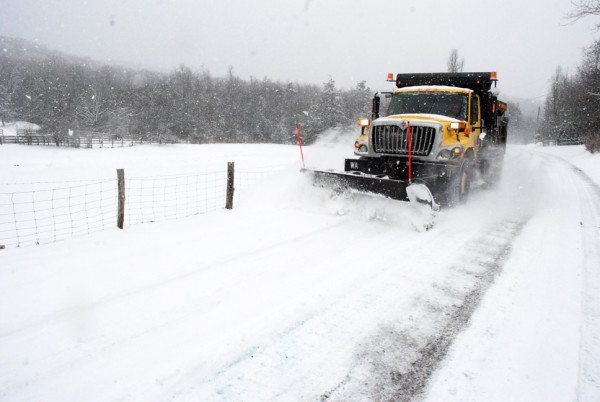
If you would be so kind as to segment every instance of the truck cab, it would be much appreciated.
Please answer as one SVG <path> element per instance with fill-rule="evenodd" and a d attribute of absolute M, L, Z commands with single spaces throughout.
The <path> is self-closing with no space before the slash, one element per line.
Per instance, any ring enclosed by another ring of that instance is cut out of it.
<path fill-rule="evenodd" d="M 476 156 L 480 142 L 481 127 L 480 116 L 480 98 L 472 89 L 446 86 L 427 85 L 429 86 L 411 86 L 400 88 L 391 93 L 385 94 L 387 102 L 386 108 L 373 119 L 361 119 L 360 122 L 363 126 L 361 135 L 355 142 L 355 155 L 369 157 L 404 155 L 408 154 L 407 143 L 401 134 L 410 125 L 415 145 L 411 146 L 415 160 L 444 161 L 456 163 L 464 157 L 472 158 Z"/>

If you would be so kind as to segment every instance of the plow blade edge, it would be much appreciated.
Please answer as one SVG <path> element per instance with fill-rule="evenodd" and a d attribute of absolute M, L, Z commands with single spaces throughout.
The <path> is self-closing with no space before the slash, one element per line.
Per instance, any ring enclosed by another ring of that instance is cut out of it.
<path fill-rule="evenodd" d="M 339 190 L 344 190 L 351 189 L 367 193 L 379 194 L 393 199 L 405 201 L 409 201 L 406 189 L 408 185 L 407 181 L 396 180 L 360 174 L 346 173 L 331 171 L 318 171 L 305 169 L 304 172 L 312 175 L 313 184 L 319 187 L 324 187 Z"/>
<path fill-rule="evenodd" d="M 434 211 L 439 208 L 433 197 L 431 192 L 427 186 L 423 183 L 416 182 L 410 183 L 408 181 L 391 179 L 386 177 L 381 177 L 358 173 L 339 172 L 331 171 L 320 171 L 304 169 L 303 172 L 311 174 L 314 186 L 329 188 L 340 191 L 351 190 L 355 190 L 360 192 L 381 195 L 393 199 L 403 201 L 409 201 L 414 204 L 428 204 Z"/>

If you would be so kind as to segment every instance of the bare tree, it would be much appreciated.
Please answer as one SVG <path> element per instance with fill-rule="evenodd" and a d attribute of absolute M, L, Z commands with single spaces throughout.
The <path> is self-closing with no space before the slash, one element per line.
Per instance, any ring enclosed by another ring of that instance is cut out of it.
<path fill-rule="evenodd" d="M 461 72 L 463 71 L 464 62 L 464 58 L 459 58 L 458 50 L 456 49 L 452 49 L 449 55 L 447 62 L 447 71 L 452 73 Z"/>
<path fill-rule="evenodd" d="M 1 126 L 4 126 L 7 119 L 10 118 L 12 113 L 10 105 L 10 96 L 8 92 L 4 86 L 0 83 L 0 120 Z"/>
<path fill-rule="evenodd" d="M 573 1 L 572 3 L 575 8 L 574 11 L 567 15 L 567 18 L 574 22 L 588 16 L 600 16 L 600 0 L 579 0 L 577 1 Z M 600 30 L 600 23 L 598 23 L 596 27 Z"/>
<path fill-rule="evenodd" d="M 81 125 L 88 129 L 95 131 L 100 131 L 105 128 L 108 119 L 110 115 L 110 109 L 102 93 L 96 87 L 92 85 L 81 95 L 79 104 L 76 109 L 76 115 Z"/>

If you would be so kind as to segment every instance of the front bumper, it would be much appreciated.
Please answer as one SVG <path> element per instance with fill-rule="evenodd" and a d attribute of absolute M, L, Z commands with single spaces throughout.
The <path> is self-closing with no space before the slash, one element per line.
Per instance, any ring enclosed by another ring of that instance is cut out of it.
<path fill-rule="evenodd" d="M 344 170 L 347 172 L 357 172 L 369 175 L 389 178 L 395 180 L 408 180 L 408 158 L 400 156 L 388 157 L 349 159 L 345 159 L 345 166 Z M 461 166 L 445 161 L 425 161 L 412 159 L 412 166 L 413 180 L 433 184 L 438 182 L 452 179 L 458 172 Z"/>

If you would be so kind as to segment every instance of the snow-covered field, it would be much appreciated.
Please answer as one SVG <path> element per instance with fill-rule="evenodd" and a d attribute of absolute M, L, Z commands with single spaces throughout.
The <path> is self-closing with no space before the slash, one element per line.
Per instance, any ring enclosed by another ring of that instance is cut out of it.
<path fill-rule="evenodd" d="M 114 149 L 63 149 L 9 145 L 0 147 L 0 183 L 5 191 L 29 191 L 34 184 L 15 183 L 114 178 L 114 169 L 122 167 L 132 176 L 178 175 L 222 168 L 230 160 L 241 170 L 271 170 L 272 174 L 237 192 L 233 211 L 220 210 L 176 220 L 135 225 L 120 231 L 114 228 L 50 244 L 0 250 L 0 400 L 12 400 L 351 400 L 424 398 L 431 400 L 596 400 L 600 399 L 600 188 L 600 157 L 584 155 L 581 147 L 547 148 L 509 147 L 502 182 L 497 188 L 474 194 L 466 205 L 440 212 L 433 231 L 417 232 L 406 221 L 407 209 L 394 201 L 331 196 L 326 190 L 313 188 L 298 171 L 299 157 L 297 147 L 268 145 L 144 146 Z M 333 134 L 305 150 L 307 166 L 340 169 L 351 154 L 352 134 L 338 139 Z"/>

